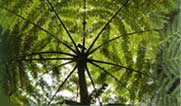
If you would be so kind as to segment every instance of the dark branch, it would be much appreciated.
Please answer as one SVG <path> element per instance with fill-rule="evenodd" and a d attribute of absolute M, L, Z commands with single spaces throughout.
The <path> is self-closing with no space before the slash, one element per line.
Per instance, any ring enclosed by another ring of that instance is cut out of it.
<path fill-rule="evenodd" d="M 98 92 L 95 86 L 93 79 L 87 66 L 86 65 L 86 70 L 89 77 L 91 81 L 93 87 L 96 94 L 98 95 Z M 97 97 L 99 102 L 100 106 L 102 106 L 102 104 L 99 97 Z"/>
<path fill-rule="evenodd" d="M 66 62 L 61 64 L 57 66 L 55 66 L 50 70 L 43 73 L 36 78 L 31 81 L 35 81 L 46 74 L 48 74 L 48 73 L 53 71 L 53 68 L 58 68 L 71 63 L 75 61 L 73 60 Z"/>
<path fill-rule="evenodd" d="M 82 42 L 83 46 L 82 44 L 83 48 L 82 46 L 82 51 L 81 51 L 83 54 L 86 49 L 85 46 L 85 35 L 83 38 L 83 44 Z"/>
<path fill-rule="evenodd" d="M 114 38 L 111 39 L 103 43 L 88 53 L 87 55 L 89 55 L 96 51 L 97 50 L 101 47 L 109 43 L 122 37 L 123 36 L 127 36 L 136 34 L 148 32 L 153 31 L 159 31 L 162 29 L 152 29 L 150 30 L 138 31 L 125 34 L 123 34 Z"/>
<path fill-rule="evenodd" d="M 77 83 L 76 95 L 76 102 L 78 100 L 79 92 L 79 85 Z"/>
<path fill-rule="evenodd" d="M 129 0 L 127 0 L 114 14 L 104 26 L 98 34 L 90 46 L 87 51 L 88 54 L 89 52 L 94 45 L 96 41 L 97 41 L 99 37 L 106 28 L 110 23 L 117 15 L 122 9 L 124 7 L 127 5 Z"/>
<path fill-rule="evenodd" d="M 0 9 L 1 8 L 15 15 L 25 21 L 26 21 L 36 27 L 45 32 L 51 36 L 59 42 L 60 42 L 65 46 L 75 53 L 77 52 L 68 45 L 64 42 L 57 38 L 57 37 L 47 30 L 41 27 L 40 25 L 36 24 L 35 23 L 20 15 L 15 12 L 14 12 L 11 10 L 0 5 Z"/>
<path fill-rule="evenodd" d="M 128 91 L 132 91 L 128 89 L 125 84 L 124 84 L 118 79 L 110 73 L 100 66 L 91 61 L 88 62 L 102 70 L 103 72 L 112 77 L 115 81 L 119 83 L 120 85 L 121 86 L 128 90 Z"/>
<path fill-rule="evenodd" d="M 68 75 L 65 79 L 60 85 L 57 90 L 52 97 L 48 103 L 47 106 L 49 106 L 55 97 L 56 95 L 60 90 L 69 78 L 73 73 L 77 67 L 77 64 Z"/>
<path fill-rule="evenodd" d="M 82 12 L 84 12 L 83 17 L 83 24 L 82 22 L 83 26 L 83 34 L 85 37 L 86 29 L 86 0 L 83 0 L 83 7 L 84 11 Z"/>
<path fill-rule="evenodd" d="M 83 15 L 83 24 L 82 22 L 83 26 L 83 42 L 82 45 L 83 43 L 83 48 L 86 48 L 85 47 L 85 43 L 86 29 L 86 0 L 83 0 L 83 10 L 84 8 Z M 84 52 L 85 49 L 81 49 L 83 50 L 80 52 Z"/>
<path fill-rule="evenodd" d="M 49 54 L 58 54 L 62 55 L 60 54 L 68 55 L 74 57 L 75 57 L 75 55 L 68 53 L 57 51 L 48 51 L 44 52 L 34 52 L 29 54 L 21 55 L 23 56 L 18 56 L 18 58 L 30 56 L 37 55 L 41 55 L 46 54 L 44 55 Z"/>
<path fill-rule="evenodd" d="M 122 66 L 118 64 L 108 62 L 97 60 L 92 59 L 88 59 L 89 62 L 95 62 L 105 64 L 116 66 L 122 68 L 126 69 L 130 71 L 136 72 L 143 75 L 148 76 L 147 74 L 134 69 L 123 66 Z"/>
<path fill-rule="evenodd" d="M 56 57 L 58 58 L 37 58 L 23 59 L 19 59 L 19 61 L 31 61 L 35 60 L 40 61 L 53 60 L 73 60 L 73 58 L 60 58 Z"/>
<path fill-rule="evenodd" d="M 64 29 L 68 35 L 72 42 L 78 53 L 79 53 L 79 51 L 78 47 L 77 47 L 75 42 L 68 30 L 63 22 L 58 14 L 53 6 L 49 0 L 47 0 L 48 3 L 55 14 L 57 18 L 62 25 Z"/>

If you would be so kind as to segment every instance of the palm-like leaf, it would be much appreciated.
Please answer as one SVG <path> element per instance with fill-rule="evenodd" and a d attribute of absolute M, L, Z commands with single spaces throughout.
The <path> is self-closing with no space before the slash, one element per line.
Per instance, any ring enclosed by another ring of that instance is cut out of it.
<path fill-rule="evenodd" d="M 161 86 L 157 88 L 159 88 L 159 93 L 155 94 L 158 95 L 155 97 L 158 105 L 160 105 L 171 106 L 169 105 L 175 106 L 179 105 L 180 99 L 179 101 L 180 95 L 179 96 L 180 88 L 180 79 L 179 75 L 180 61 L 179 62 L 180 54 L 180 50 L 178 49 L 180 46 L 180 41 L 179 37 L 180 33 L 179 24 L 178 26 L 179 18 L 178 20 L 179 11 L 180 10 L 176 9 L 174 10 L 168 14 L 166 15 L 170 18 L 167 19 L 171 20 L 166 24 L 165 25 L 165 29 L 166 31 L 164 35 L 168 36 L 164 38 L 162 42 L 160 42 L 160 49 L 158 53 L 160 56 L 158 57 L 159 63 L 158 61 L 159 66 L 158 71 L 158 75 L 160 78 L 158 82 Z"/>
<path fill-rule="evenodd" d="M 85 91 L 93 86 L 93 90 L 97 93 L 96 88 L 102 84 L 107 83 L 110 89 L 106 89 L 101 97 L 97 98 L 100 103 L 117 102 L 124 104 L 130 102 L 137 104 L 138 102 L 143 100 L 144 95 L 153 95 L 152 88 L 154 88 L 155 84 L 149 84 L 150 79 L 155 80 L 161 80 L 159 79 L 155 79 L 155 73 L 157 69 L 155 60 L 160 52 L 159 43 L 164 42 L 159 40 L 163 38 L 160 34 L 160 32 L 165 32 L 164 27 L 164 22 L 166 22 L 166 15 L 161 15 L 160 13 L 166 14 L 172 10 L 176 3 L 175 1 L 169 0 L 163 3 L 163 1 L 149 0 L 145 0 L 138 2 L 135 0 L 112 0 L 114 1 L 106 0 L 55 0 L 57 1 L 49 0 L 17 1 L 9 0 L 8 2 L 1 0 L 0 5 L 1 12 L 0 23 L 2 27 L 1 34 L 2 43 L 1 50 L 2 59 L 9 68 L 6 67 L 9 73 L 5 73 L 9 76 L 8 90 L 7 95 L 11 95 L 18 105 L 35 103 L 38 105 L 47 105 L 54 104 L 58 101 L 66 101 L 61 92 L 71 92 L 72 97 L 67 98 L 79 102 L 76 98 L 75 88 L 80 88 L 79 94 L 80 92 L 81 103 L 86 104 L 90 102 L 89 98 L 90 90 L 87 95 Z M 71 68 L 76 65 L 76 67 L 70 72 Z M 177 72 L 170 71 L 170 73 L 177 74 Z M 50 82 L 45 79 L 51 77 Z M 170 3 L 170 8 L 165 7 Z M 176 53 L 174 47 L 172 53 Z M 163 60 L 158 61 L 167 64 Z M 108 95 L 114 95 L 114 97 L 106 96 Z M 168 54 L 161 54 L 163 57 Z M 68 77 L 64 78 L 67 73 Z M 74 71 L 78 71 L 77 75 Z M 88 73 L 85 75 L 84 71 Z"/>

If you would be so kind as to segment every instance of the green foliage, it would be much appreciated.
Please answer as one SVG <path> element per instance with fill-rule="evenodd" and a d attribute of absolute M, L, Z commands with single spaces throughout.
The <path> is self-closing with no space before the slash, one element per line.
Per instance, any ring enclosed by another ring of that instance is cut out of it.
<path fill-rule="evenodd" d="M 125 0 L 70 0 L 18 0 L 15 1 L 11 0 L 6 1 L 0 0 L 0 26 L 0 66 L 1 74 L 0 78 L 3 83 L 0 87 L 7 87 L 1 92 L 5 92 L 6 96 L 10 96 L 12 103 L 19 106 L 32 105 L 44 106 L 52 101 L 52 106 L 64 103 L 66 104 L 66 100 L 72 103 L 78 103 L 80 86 L 78 83 L 79 76 L 74 72 L 64 85 L 65 78 L 71 71 L 79 59 L 76 58 L 77 54 L 75 53 L 78 49 L 88 51 L 88 62 L 91 63 L 86 65 L 88 74 L 86 73 L 87 86 L 89 90 L 89 94 L 95 93 L 93 98 L 100 99 L 103 104 L 111 105 L 115 104 L 126 105 L 130 102 L 136 106 L 141 102 L 146 102 L 150 99 L 161 105 L 170 104 L 167 106 L 177 106 L 171 99 L 179 98 L 177 94 L 180 88 L 178 84 L 180 49 L 179 39 L 180 27 L 177 23 L 180 18 L 173 16 L 173 13 L 178 13 L 177 7 L 177 1 L 173 0 L 142 0 L 139 2 L 136 0 L 128 0 L 128 4 Z M 103 92 L 98 88 L 105 83 L 109 85 Z M 92 86 L 94 80 L 98 93 Z M 71 94 L 66 97 L 69 92 Z M 90 77 L 92 75 L 92 81 Z M 156 92 L 160 92 L 158 95 Z"/>
<path fill-rule="evenodd" d="M 169 22 L 165 24 L 165 29 L 166 31 L 162 33 L 162 36 L 164 36 L 163 40 L 160 43 L 160 48 L 159 50 L 157 59 L 159 60 L 157 64 L 159 65 L 157 72 L 159 77 L 158 82 L 158 84 L 162 86 L 159 86 L 158 87 L 158 93 L 156 94 L 157 96 L 155 97 L 158 105 L 170 106 L 170 105 L 174 106 L 178 106 L 180 103 L 180 99 L 179 101 L 180 95 L 180 71 L 179 73 L 180 67 L 180 49 L 179 51 L 180 45 L 180 24 L 179 26 L 180 21 L 179 16 L 180 14 L 178 9 L 176 9 L 167 14 L 169 21 Z"/>

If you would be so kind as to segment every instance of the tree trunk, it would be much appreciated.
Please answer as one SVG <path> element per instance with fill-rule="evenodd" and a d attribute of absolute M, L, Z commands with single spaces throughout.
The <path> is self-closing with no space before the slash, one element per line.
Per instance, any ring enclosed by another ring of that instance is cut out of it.
<path fill-rule="evenodd" d="M 80 101 L 82 105 L 90 105 L 90 99 L 88 93 L 86 81 L 85 74 L 85 62 L 79 62 L 78 65 L 78 73 L 79 81 L 80 91 L 79 89 L 80 97 Z"/>

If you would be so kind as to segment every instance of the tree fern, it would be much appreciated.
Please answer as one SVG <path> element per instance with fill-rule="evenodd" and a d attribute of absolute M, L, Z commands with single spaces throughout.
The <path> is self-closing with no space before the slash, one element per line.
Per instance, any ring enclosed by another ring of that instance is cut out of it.
<path fill-rule="evenodd" d="M 180 61 L 179 62 L 180 54 L 180 50 L 178 49 L 180 46 L 180 38 L 179 40 L 180 31 L 178 23 L 179 23 L 179 11 L 176 7 L 176 9 L 171 12 L 171 13 L 167 15 L 169 20 L 169 22 L 165 24 L 165 29 L 166 31 L 163 36 L 165 36 L 162 42 L 160 42 L 160 54 L 158 58 L 159 60 L 160 69 L 157 71 L 159 72 L 158 76 L 160 76 L 160 80 L 159 84 L 164 85 L 160 87 L 159 92 L 157 98 L 158 96 L 158 102 L 157 100 L 158 105 L 163 105 L 168 106 L 172 105 L 175 106 L 179 105 L 179 101 L 180 102 L 178 99 L 180 98 L 179 91 L 180 93 L 180 79 L 179 75 Z"/>
<path fill-rule="evenodd" d="M 158 69 L 154 64 L 160 63 L 165 65 L 164 70 L 170 70 L 171 67 L 176 71 L 169 71 L 172 75 L 178 75 L 174 66 L 170 64 L 170 60 L 154 59 L 160 56 L 172 58 L 180 53 L 175 51 L 177 47 L 171 48 L 172 43 L 167 41 L 172 36 L 164 31 L 165 23 L 171 21 L 163 14 L 169 14 L 177 2 L 172 0 L 162 1 L 150 0 L 137 2 L 136 0 L 113 0 L 115 1 L 106 0 L 102 1 L 98 0 L 50 0 L 16 1 L 10 0 L 7 2 L 0 0 L 0 6 L 2 17 L 0 17 L 0 22 L 2 29 L 1 39 L 4 43 L 1 44 L 3 58 L 8 58 L 6 61 L 8 62 L 7 67 L 3 71 L 8 70 L 10 71 L 9 76 L 10 83 L 8 87 L 10 92 L 12 87 L 16 89 L 10 96 L 14 104 L 23 105 L 30 105 L 34 104 L 39 105 L 56 105 L 64 103 L 73 103 L 90 105 L 91 101 L 90 95 L 92 91 L 97 95 L 100 93 L 98 87 L 105 83 L 108 84 L 107 89 L 99 96 L 95 96 L 100 105 L 120 104 L 125 105 L 129 102 L 136 105 L 141 101 L 144 101 L 143 96 L 151 97 L 155 93 L 151 91 L 161 79 L 155 79 L 155 74 Z M 166 41 L 170 47 L 169 51 L 165 53 L 163 49 L 158 49 L 161 44 L 165 44 Z M 61 93 L 61 92 L 70 92 L 74 96 L 66 98 Z M 169 35 L 166 39 L 162 39 L 160 31 Z M 157 83 L 149 84 L 150 80 L 158 81 Z M 172 89 L 170 87 L 174 81 L 171 81 L 168 85 L 168 89 Z M 51 77 L 49 83 L 45 78 Z M 170 8 L 166 8 L 169 3 Z M 164 76 L 163 72 L 159 73 Z M 4 33 L 8 30 L 8 34 Z M 6 37 L 6 41 L 2 40 Z M 173 62 L 177 64 L 177 60 Z M 113 96 L 107 96 L 108 94 Z M 178 40 L 173 37 L 176 41 Z M 158 87 L 155 91 L 160 88 Z"/>

